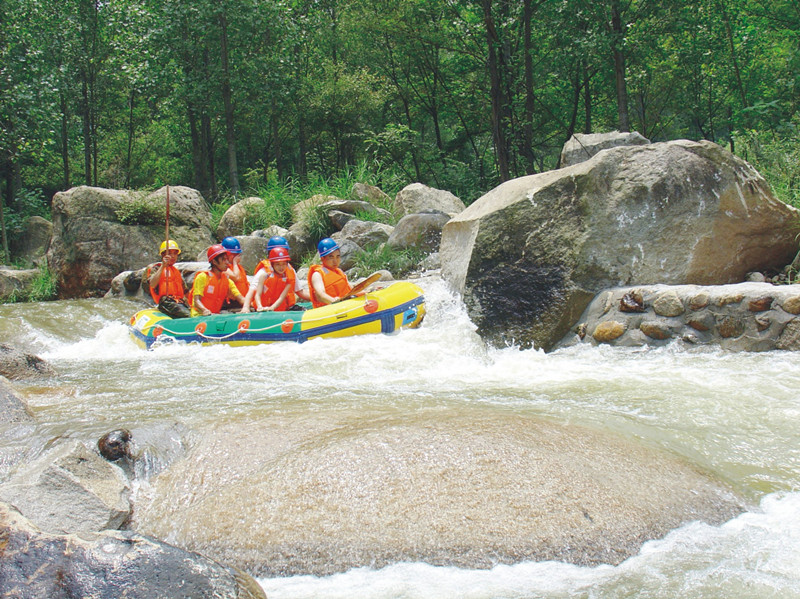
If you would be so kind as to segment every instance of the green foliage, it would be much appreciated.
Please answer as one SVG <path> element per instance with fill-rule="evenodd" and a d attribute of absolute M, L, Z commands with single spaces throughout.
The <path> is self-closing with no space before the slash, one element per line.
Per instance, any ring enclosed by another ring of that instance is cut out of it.
<path fill-rule="evenodd" d="M 757 169 L 771 185 L 776 196 L 783 201 L 800 209 L 800 135 L 798 135 L 798 124 L 785 125 L 778 131 L 759 132 L 754 130 L 748 130 L 734 136 L 736 152 Z"/>
<path fill-rule="evenodd" d="M 355 255 L 355 264 L 349 272 L 350 278 L 359 277 L 365 277 L 379 270 L 389 270 L 396 278 L 402 278 L 417 270 L 420 263 L 425 257 L 425 253 L 419 250 L 413 249 L 395 250 L 384 244 L 375 248 L 366 248 Z"/>
<path fill-rule="evenodd" d="M 57 293 L 57 289 L 56 280 L 52 273 L 46 265 L 39 266 L 39 273 L 32 282 L 30 288 L 26 291 L 16 290 L 7 298 L 2 301 L 2 303 L 16 303 L 46 301 L 56 299 Z"/>
<path fill-rule="evenodd" d="M 335 232 L 335 230 L 328 215 L 328 210 L 316 205 L 309 205 L 303 213 L 302 219 L 306 226 L 307 233 L 312 240 L 318 241 L 329 236 Z"/>
<path fill-rule="evenodd" d="M 164 223 L 166 218 L 166 209 L 165 205 L 148 198 L 143 195 L 124 202 L 114 211 L 120 223 L 128 225 L 151 225 Z"/>
<path fill-rule="evenodd" d="M 7 231 L 11 240 L 16 239 L 21 232 L 24 221 L 29 217 L 34 216 L 38 216 L 49 219 L 50 217 L 50 209 L 47 203 L 44 199 L 40 191 L 34 190 L 22 189 L 17 192 L 15 199 L 10 208 L 6 208 L 4 212 L 4 217 Z"/>

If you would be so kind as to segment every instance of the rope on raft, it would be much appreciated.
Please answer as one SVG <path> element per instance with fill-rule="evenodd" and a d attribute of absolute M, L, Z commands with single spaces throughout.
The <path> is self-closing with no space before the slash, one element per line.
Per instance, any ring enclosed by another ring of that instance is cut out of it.
<path fill-rule="evenodd" d="M 207 335 L 202 331 L 196 329 L 190 332 L 185 332 L 173 331 L 160 325 L 162 332 L 178 337 L 180 336 L 197 335 L 205 339 L 217 341 L 224 340 L 244 332 L 253 333 L 264 332 L 277 327 L 283 327 L 286 322 L 291 322 L 293 327 L 296 322 L 301 322 L 303 320 L 297 321 L 289 319 L 279 323 L 272 324 L 262 328 L 253 329 L 249 328 L 243 329 L 238 329 L 226 335 L 217 336 Z M 306 324 L 324 320 L 328 320 L 331 316 L 312 318 L 305 320 Z M 347 314 L 353 311 L 363 308 L 363 305 L 357 305 L 342 312 L 339 314 Z M 367 294 L 363 295 L 366 301 L 368 299 Z"/>

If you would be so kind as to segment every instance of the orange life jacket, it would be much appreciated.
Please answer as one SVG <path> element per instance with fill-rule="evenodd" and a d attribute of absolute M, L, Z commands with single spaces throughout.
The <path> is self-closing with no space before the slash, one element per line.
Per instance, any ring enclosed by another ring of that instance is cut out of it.
<path fill-rule="evenodd" d="M 312 276 L 316 271 L 322 275 L 325 291 L 329 296 L 344 298 L 349 292 L 351 288 L 346 276 L 342 270 L 338 268 L 333 269 L 320 265 L 315 264 L 310 267 L 308 275 L 308 279 L 309 291 L 313 307 L 315 308 L 327 305 L 317 299 L 312 282 Z"/>
<path fill-rule="evenodd" d="M 177 300 L 183 299 L 185 294 L 185 285 L 180 271 L 175 266 L 166 266 L 161 273 L 156 288 L 150 287 L 150 294 L 157 306 L 162 296 L 169 296 L 173 297 Z M 146 275 L 148 280 L 152 272 L 152 269 L 148 268 Z M 158 263 L 153 267 L 157 269 L 162 264 Z"/>
<path fill-rule="evenodd" d="M 229 281 L 226 273 L 216 274 L 212 271 L 200 271 L 208 274 L 208 279 L 202 295 L 200 299 L 204 306 L 213 313 L 219 313 L 225 300 L 229 294 Z"/>
<path fill-rule="evenodd" d="M 263 269 L 268 273 L 273 273 L 274 271 L 270 262 L 266 259 L 259 262 L 254 271 L 254 275 Z M 295 292 L 296 286 L 292 284 L 287 296 L 288 306 L 290 307 L 294 305 L 297 301 L 296 293 Z M 287 264 L 287 273 L 291 273 L 291 275 L 296 282 L 296 272 L 291 264 Z"/>
<path fill-rule="evenodd" d="M 292 268 L 288 266 L 283 277 L 274 271 L 268 275 L 264 282 L 264 290 L 261 296 L 261 305 L 266 307 L 272 305 L 279 297 L 285 288 L 289 285 L 289 290 L 286 297 L 283 302 L 276 307 L 274 311 L 283 311 L 287 310 L 295 303 L 294 298 L 294 290 L 296 283 L 296 274 Z"/>
<path fill-rule="evenodd" d="M 243 296 L 246 296 L 249 290 L 249 283 L 245 269 L 239 263 L 238 267 L 239 277 L 231 277 L 231 278 L 239 291 Z"/>

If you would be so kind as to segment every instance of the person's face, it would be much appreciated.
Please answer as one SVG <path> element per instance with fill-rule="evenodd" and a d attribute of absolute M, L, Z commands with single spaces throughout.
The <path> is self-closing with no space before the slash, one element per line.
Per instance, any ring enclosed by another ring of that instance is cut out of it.
<path fill-rule="evenodd" d="M 272 262 L 272 267 L 275 272 L 281 275 L 283 275 L 287 269 L 287 262 L 283 261 Z"/>
<path fill-rule="evenodd" d="M 162 260 L 165 264 L 170 265 L 174 264 L 177 260 L 179 254 L 178 250 L 171 249 L 165 251 L 162 255 Z"/>
<path fill-rule="evenodd" d="M 334 268 L 338 268 L 341 262 L 341 253 L 339 249 L 337 249 L 332 252 L 321 259 L 323 264 L 326 266 Z"/>
<path fill-rule="evenodd" d="M 218 256 L 212 260 L 212 264 L 219 270 L 224 270 L 228 268 L 229 262 L 229 254 L 225 253 L 227 254 L 222 254 Z"/>

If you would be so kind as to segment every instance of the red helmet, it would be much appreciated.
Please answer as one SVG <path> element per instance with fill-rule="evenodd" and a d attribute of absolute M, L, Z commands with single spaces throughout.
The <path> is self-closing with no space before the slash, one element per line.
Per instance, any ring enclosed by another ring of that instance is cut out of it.
<path fill-rule="evenodd" d="M 228 250 L 220 244 L 216 244 L 209 247 L 207 251 L 207 258 L 209 262 L 210 262 L 217 257 L 222 254 L 228 253 Z"/>
<path fill-rule="evenodd" d="M 282 247 L 275 247 L 270 249 L 268 257 L 270 262 L 286 262 L 290 261 L 289 253 L 287 249 Z"/>

